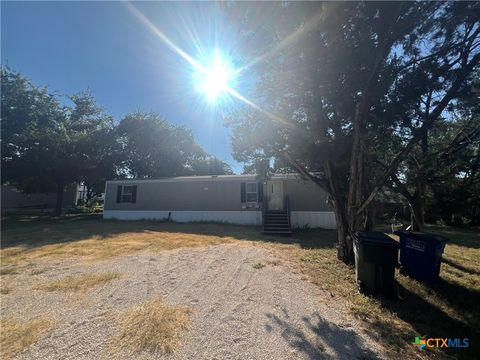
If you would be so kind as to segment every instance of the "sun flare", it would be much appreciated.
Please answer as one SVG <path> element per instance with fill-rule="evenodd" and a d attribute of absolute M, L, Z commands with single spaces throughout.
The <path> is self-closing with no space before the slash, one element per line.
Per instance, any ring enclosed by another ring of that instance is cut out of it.
<path fill-rule="evenodd" d="M 208 101 L 213 103 L 222 95 L 229 92 L 233 78 L 233 70 L 226 59 L 222 58 L 217 52 L 211 62 L 201 69 L 197 77 L 198 85 L 198 90 L 203 93 Z"/>

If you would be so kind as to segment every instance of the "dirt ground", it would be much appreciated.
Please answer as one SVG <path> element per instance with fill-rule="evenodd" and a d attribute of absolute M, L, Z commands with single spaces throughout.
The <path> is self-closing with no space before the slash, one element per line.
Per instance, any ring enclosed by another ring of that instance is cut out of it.
<path fill-rule="evenodd" d="M 32 274 L 9 274 L 9 282 L 15 283 L 15 292 L 2 296 L 1 310 L 2 316 L 15 315 L 29 320 L 46 313 L 56 320 L 52 331 L 17 356 L 16 359 L 138 359 L 155 358 L 178 359 L 363 359 L 384 358 L 381 346 L 362 332 L 356 320 L 340 307 L 333 306 L 331 301 L 322 301 L 326 294 L 294 272 L 288 264 L 270 247 L 245 242 L 184 249 L 177 249 L 152 253 L 141 251 L 98 262 L 80 262 L 74 259 L 40 260 L 35 264 L 35 269 L 43 269 L 34 277 L 37 284 L 77 274 L 114 272 L 119 274 L 118 278 L 85 291 L 70 292 L 46 291 L 40 287 L 32 287 Z M 184 333 L 177 351 L 172 354 L 131 353 L 114 346 L 110 341 L 116 329 L 110 317 L 117 311 L 132 307 L 160 295 L 169 304 L 175 306 L 189 306 L 192 310 L 192 322 L 189 330 Z"/>

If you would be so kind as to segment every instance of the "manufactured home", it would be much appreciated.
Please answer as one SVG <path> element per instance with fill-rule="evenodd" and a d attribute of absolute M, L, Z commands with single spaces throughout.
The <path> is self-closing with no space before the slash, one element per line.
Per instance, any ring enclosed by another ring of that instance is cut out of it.
<path fill-rule="evenodd" d="M 335 228 L 335 217 L 331 206 L 327 201 L 327 195 L 318 185 L 295 174 L 282 174 L 271 177 L 268 181 L 262 182 L 254 175 L 196 176 L 139 180 L 131 179 L 107 181 L 105 193 L 104 219 L 134 220 L 145 219 L 167 219 L 180 222 L 213 221 L 241 224 L 262 225 L 266 233 L 289 233 L 292 227 L 318 227 L 330 229 Z"/>

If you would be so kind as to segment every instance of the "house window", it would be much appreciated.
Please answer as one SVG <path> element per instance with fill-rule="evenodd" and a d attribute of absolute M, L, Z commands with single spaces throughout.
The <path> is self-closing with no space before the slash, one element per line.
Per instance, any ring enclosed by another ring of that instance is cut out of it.
<path fill-rule="evenodd" d="M 123 185 L 122 190 L 121 202 L 132 202 L 133 192 L 133 186 L 124 186 Z"/>
<path fill-rule="evenodd" d="M 249 203 L 257 203 L 258 201 L 258 184 L 255 182 L 248 182 L 250 183 L 246 183 L 246 202 Z"/>
<path fill-rule="evenodd" d="M 117 203 L 135 203 L 136 201 L 136 191 L 137 186 L 135 185 L 131 185 L 125 186 L 119 185 L 117 191 Z"/>

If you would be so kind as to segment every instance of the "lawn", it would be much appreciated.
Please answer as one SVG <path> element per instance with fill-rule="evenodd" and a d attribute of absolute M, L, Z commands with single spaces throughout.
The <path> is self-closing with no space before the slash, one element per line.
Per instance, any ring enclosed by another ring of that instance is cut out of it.
<path fill-rule="evenodd" d="M 397 287 L 399 292 L 399 300 L 376 299 L 360 295 L 356 290 L 354 282 L 354 270 L 345 266 L 336 259 L 334 248 L 335 234 L 324 236 L 318 241 L 316 232 L 299 235 L 305 248 L 311 245 L 311 249 L 294 249 L 301 270 L 317 285 L 330 293 L 333 298 L 341 299 L 353 314 L 364 322 L 366 328 L 386 346 L 392 358 L 438 357 L 443 358 L 452 355 L 462 359 L 478 358 L 480 349 L 478 342 L 480 338 L 480 294 L 480 238 L 479 231 L 429 226 L 427 231 L 447 236 L 450 240 L 445 249 L 444 257 L 448 262 L 443 261 L 439 282 L 432 284 L 422 283 L 396 272 Z M 418 353 L 410 343 L 414 341 L 414 336 L 440 338 L 450 337 L 469 338 L 471 346 L 467 349 L 428 349 Z"/>
<path fill-rule="evenodd" d="M 336 260 L 335 232 L 326 230 L 304 231 L 297 233 L 291 238 L 262 236 L 257 228 L 218 224 L 182 224 L 140 221 L 132 222 L 103 221 L 98 215 L 72 215 L 59 218 L 38 215 L 2 218 L 1 285 L 2 296 L 15 296 L 17 283 L 13 278 L 32 279 L 36 287 L 54 293 L 87 291 L 93 287 L 121 278 L 123 274 L 107 272 L 90 273 L 49 280 L 38 285 L 34 277 L 48 270 L 49 264 L 73 258 L 94 268 L 95 264 L 113 258 L 145 251 L 153 253 L 178 248 L 237 243 L 258 245 L 274 250 L 282 260 L 320 288 L 325 295 L 317 300 L 346 310 L 361 323 L 362 327 L 385 348 L 389 358 L 446 358 L 452 355 L 462 359 L 473 359 L 480 353 L 478 342 L 480 335 L 480 237 L 477 231 L 461 229 L 432 227 L 428 231 L 442 234 L 450 238 L 445 250 L 445 261 L 442 265 L 440 282 L 433 284 L 423 284 L 400 274 L 396 274 L 400 299 L 396 301 L 371 298 L 358 294 L 354 281 L 354 269 Z M 55 321 L 47 317 L 20 323 L 2 313 L 2 355 L 10 356 L 28 347 L 55 327 Z M 449 349 L 417 351 L 411 344 L 416 336 L 435 337 L 469 337 L 471 345 L 468 349 Z M 125 312 L 131 317 L 152 306 L 149 302 L 145 307 L 138 307 Z M 254 263 L 252 268 L 262 271 L 263 266 L 272 264 Z M 169 348 L 160 341 L 153 346 Z M 183 324 L 189 322 L 183 317 Z M 137 344 L 135 339 L 128 340 Z"/>

